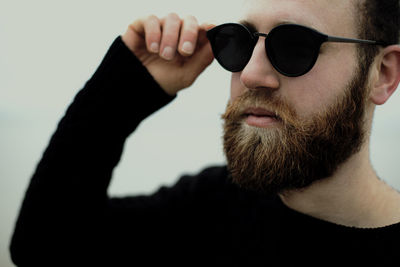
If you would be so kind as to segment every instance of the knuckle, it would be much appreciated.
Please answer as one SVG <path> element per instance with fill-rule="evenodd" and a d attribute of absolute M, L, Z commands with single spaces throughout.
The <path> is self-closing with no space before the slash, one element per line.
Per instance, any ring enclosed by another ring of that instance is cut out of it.
<path fill-rule="evenodd" d="M 176 20 L 180 20 L 179 16 L 175 13 L 173 12 L 172 12 L 168 14 L 167 17 L 169 19 Z"/>
<path fill-rule="evenodd" d="M 148 21 L 158 21 L 158 17 L 153 14 L 151 14 L 147 16 L 146 19 Z"/>
<path fill-rule="evenodd" d="M 176 28 L 180 27 L 181 23 L 182 23 L 180 18 L 179 18 L 177 14 L 173 13 L 170 13 L 166 18 L 164 22 L 164 26 L 167 25 L 170 27 Z"/>
<path fill-rule="evenodd" d="M 129 26 L 129 27 L 134 28 L 138 26 L 139 25 L 143 25 L 144 19 L 142 18 L 141 18 L 134 20 Z"/>
<path fill-rule="evenodd" d="M 185 34 L 191 35 L 192 36 L 196 36 L 198 33 L 198 25 L 196 21 L 185 20 L 184 23 L 183 29 Z"/>
<path fill-rule="evenodd" d="M 147 17 L 146 23 L 148 28 L 152 30 L 155 30 L 160 27 L 159 24 L 160 26 L 160 22 L 158 18 L 159 17 L 157 17 L 153 15 L 149 15 L 151 16 Z"/>
<path fill-rule="evenodd" d="M 192 23 L 190 24 L 195 24 L 197 25 L 198 23 L 197 18 L 195 16 L 191 15 L 187 15 L 184 17 L 184 21 L 187 22 Z"/>

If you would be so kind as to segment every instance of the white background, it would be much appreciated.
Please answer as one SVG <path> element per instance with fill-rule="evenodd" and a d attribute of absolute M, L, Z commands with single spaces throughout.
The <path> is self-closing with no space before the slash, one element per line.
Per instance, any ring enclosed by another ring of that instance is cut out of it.
<path fill-rule="evenodd" d="M 240 0 L 170 0 L 90 1 L 76 0 L 62 1 L 50 0 L 22 1 L 0 0 L 0 215 L 0 267 L 12 266 L 8 250 L 10 238 L 23 197 L 31 176 L 59 120 L 74 96 L 94 72 L 113 40 L 125 31 L 128 24 L 136 18 L 151 14 L 162 16 L 174 11 L 180 15 L 194 14 L 201 22 L 221 23 L 238 19 L 241 7 Z M 180 93 L 175 101 L 143 122 L 127 142 L 122 160 L 115 171 L 109 192 L 113 195 L 151 193 L 162 184 L 172 184 L 182 173 L 194 173 L 211 164 L 222 164 L 224 160 L 221 141 L 222 131 L 220 115 L 224 112 L 229 94 L 230 74 L 224 71 L 214 62 L 198 79 L 191 88 Z M 400 131 L 400 91 L 384 106 L 378 107 L 372 135 L 371 158 L 379 175 L 391 185 L 400 190 L 400 181 L 397 177 L 400 145 L 399 135 Z"/>

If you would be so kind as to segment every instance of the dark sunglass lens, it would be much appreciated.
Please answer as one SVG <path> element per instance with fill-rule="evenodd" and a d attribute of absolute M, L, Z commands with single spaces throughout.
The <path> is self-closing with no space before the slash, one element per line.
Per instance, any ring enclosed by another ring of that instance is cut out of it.
<path fill-rule="evenodd" d="M 226 69 L 232 72 L 237 72 L 242 70 L 246 65 L 250 59 L 254 45 L 251 36 L 250 32 L 240 24 L 225 24 L 210 30 L 214 32 L 211 38 L 211 43 L 214 55 L 218 62 Z"/>
<path fill-rule="evenodd" d="M 282 25 L 273 30 L 268 37 L 267 43 L 270 59 L 274 66 L 283 74 L 289 76 L 299 76 L 304 74 L 312 68 L 319 54 L 320 42 L 313 32 L 306 28 L 298 25 Z"/>

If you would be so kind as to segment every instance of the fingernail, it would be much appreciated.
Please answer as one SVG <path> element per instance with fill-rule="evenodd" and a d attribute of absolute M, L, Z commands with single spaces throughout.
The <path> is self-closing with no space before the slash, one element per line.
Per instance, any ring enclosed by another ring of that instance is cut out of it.
<path fill-rule="evenodd" d="M 159 49 L 159 47 L 158 43 L 154 42 L 152 44 L 151 42 L 150 49 L 151 51 L 155 53 L 158 53 Z"/>
<path fill-rule="evenodd" d="M 164 59 L 169 60 L 173 59 L 174 55 L 174 49 L 173 51 L 172 47 L 166 46 L 168 47 L 165 47 L 163 51 L 162 56 Z"/>
<path fill-rule="evenodd" d="M 194 47 L 192 43 L 188 41 L 187 41 L 183 43 L 182 47 L 182 51 L 188 54 L 192 54 L 194 49 Z"/>

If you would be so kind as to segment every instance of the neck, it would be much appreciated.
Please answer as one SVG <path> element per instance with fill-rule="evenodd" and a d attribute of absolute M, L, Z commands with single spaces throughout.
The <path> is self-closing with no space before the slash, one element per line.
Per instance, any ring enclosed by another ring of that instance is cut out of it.
<path fill-rule="evenodd" d="M 352 156 L 348 161 L 341 165 L 334 175 L 316 182 L 304 189 L 287 191 L 281 194 L 280 197 L 285 204 L 290 208 L 300 212 L 323 220 L 342 225 L 361 228 L 375 228 L 389 225 L 400 222 L 400 194 L 384 182 L 378 178 L 369 160 L 368 144 L 364 145 L 361 151 Z"/>

